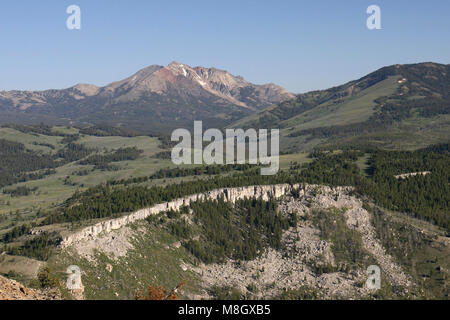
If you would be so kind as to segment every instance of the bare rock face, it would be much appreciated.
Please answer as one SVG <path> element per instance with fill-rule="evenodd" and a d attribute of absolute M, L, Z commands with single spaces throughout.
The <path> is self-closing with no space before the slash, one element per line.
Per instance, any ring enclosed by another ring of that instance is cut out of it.
<path fill-rule="evenodd" d="M 317 198 L 323 207 L 333 206 L 335 204 L 330 202 L 328 194 L 332 191 L 331 187 L 320 187 L 313 185 L 303 185 L 297 184 L 293 185 L 285 184 L 278 185 L 256 186 L 216 189 L 200 194 L 196 194 L 188 196 L 168 202 L 159 204 L 149 208 L 144 208 L 126 216 L 97 223 L 97 224 L 84 228 L 77 232 L 65 235 L 60 245 L 63 248 L 83 240 L 94 240 L 98 238 L 100 234 L 108 233 L 112 231 L 134 222 L 145 219 L 151 215 L 155 215 L 161 212 L 171 210 L 178 210 L 184 206 L 188 206 L 192 201 L 205 200 L 216 200 L 223 197 L 225 201 L 234 203 L 238 200 L 249 198 L 255 198 L 265 200 L 276 199 L 289 194 L 294 190 L 299 190 L 300 195 L 321 189 L 322 195 L 318 193 Z M 332 190 L 333 192 L 344 193 L 352 188 L 345 187 L 339 187 Z"/>
<path fill-rule="evenodd" d="M 238 200 L 248 198 L 256 198 L 266 200 L 273 198 L 279 198 L 295 189 L 304 188 L 299 185 L 279 184 L 281 185 L 255 186 L 232 188 L 217 189 L 201 194 L 197 194 L 174 200 L 166 203 L 158 204 L 152 207 L 143 209 L 126 216 L 101 222 L 83 229 L 72 234 L 64 236 L 60 246 L 64 248 L 82 240 L 97 239 L 100 234 L 104 233 L 108 233 L 114 230 L 120 229 L 121 227 L 146 218 L 151 215 L 155 215 L 161 212 L 171 210 L 178 210 L 183 206 L 188 206 L 192 201 L 205 200 L 209 199 L 216 200 L 222 197 L 227 201 L 234 203 Z M 305 191 L 301 190 L 301 194 Z"/>

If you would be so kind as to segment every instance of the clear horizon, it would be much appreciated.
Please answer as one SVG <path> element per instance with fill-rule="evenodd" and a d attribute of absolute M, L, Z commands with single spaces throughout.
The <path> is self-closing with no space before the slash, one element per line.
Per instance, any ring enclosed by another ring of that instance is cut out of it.
<path fill-rule="evenodd" d="M 213 3 L 209 1 L 163 1 L 141 2 L 131 5 L 123 0 L 113 3 L 103 0 L 92 2 L 84 0 L 61 1 L 51 0 L 40 3 L 22 0 L 5 3 L 0 11 L 0 26 L 3 31 L 2 38 L 0 91 L 62 89 L 81 83 L 103 86 L 115 81 L 121 80 L 150 65 L 166 65 L 175 60 L 191 66 L 215 67 L 243 77 L 248 81 L 257 84 L 272 82 L 285 88 L 293 94 L 332 87 L 356 79 L 387 65 L 425 62 L 450 63 L 450 18 L 450 2 L 441 0 L 430 3 L 415 1 L 364 1 L 351 0 L 341 3 L 326 1 L 311 3 L 304 1 L 229 1 L 225 3 Z M 381 7 L 382 30 L 367 30 L 367 7 L 373 3 Z M 81 8 L 81 30 L 68 30 L 66 8 L 74 3 Z"/>

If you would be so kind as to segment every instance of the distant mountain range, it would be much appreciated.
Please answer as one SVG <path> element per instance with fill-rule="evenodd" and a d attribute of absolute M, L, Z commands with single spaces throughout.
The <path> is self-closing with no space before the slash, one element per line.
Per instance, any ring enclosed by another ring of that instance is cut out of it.
<path fill-rule="evenodd" d="M 166 134 L 179 127 L 190 128 L 195 120 L 204 120 L 204 127 L 280 128 L 283 152 L 295 152 L 323 145 L 371 145 L 392 148 L 414 148 L 449 140 L 450 134 L 450 66 L 431 62 L 405 65 L 393 65 L 382 68 L 361 78 L 333 88 L 294 95 L 274 84 L 257 85 L 247 82 L 243 78 L 215 68 L 193 67 L 173 62 L 166 67 L 154 65 L 139 71 L 129 78 L 101 87 L 84 84 L 61 90 L 0 92 L 0 123 L 24 123 L 75 124 L 79 125 L 100 124 L 122 127 L 150 133 Z"/>
<path fill-rule="evenodd" d="M 62 123 L 103 123 L 128 126 L 147 131 L 164 131 L 181 126 L 192 126 L 193 120 L 204 120 L 207 127 L 221 126 L 277 103 L 295 98 L 293 94 L 274 84 L 257 85 L 247 82 L 243 78 L 215 68 L 191 67 L 177 62 L 173 62 L 166 67 L 155 65 L 142 69 L 130 77 L 103 87 L 86 84 L 80 84 L 67 89 L 39 91 L 16 91 L 0 92 L 0 122 L 16 122 L 35 123 L 40 121 Z"/>

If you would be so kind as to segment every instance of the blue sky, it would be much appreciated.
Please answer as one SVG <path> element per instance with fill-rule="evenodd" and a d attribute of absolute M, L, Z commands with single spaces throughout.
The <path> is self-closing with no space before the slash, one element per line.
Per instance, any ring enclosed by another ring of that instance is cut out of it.
<path fill-rule="evenodd" d="M 417 1 L 397 0 L 382 1 L 350 0 L 335 1 L 267 0 L 221 0 L 157 1 L 117 0 L 113 1 L 97 0 L 27 0 L 3 0 L 0 5 L 0 90 L 64 88 L 79 83 L 102 85 L 127 77 L 144 67 L 154 64 L 165 65 L 174 60 L 193 66 L 216 67 L 244 77 L 249 81 L 260 84 L 274 82 L 296 93 L 325 88 L 358 78 L 385 65 L 429 61 L 450 64 L 450 0 Z M 382 30 L 368 30 L 366 26 L 366 8 L 374 3 L 381 6 Z M 66 25 L 66 9 L 71 3 L 81 7 L 81 30 L 67 30 Z"/>

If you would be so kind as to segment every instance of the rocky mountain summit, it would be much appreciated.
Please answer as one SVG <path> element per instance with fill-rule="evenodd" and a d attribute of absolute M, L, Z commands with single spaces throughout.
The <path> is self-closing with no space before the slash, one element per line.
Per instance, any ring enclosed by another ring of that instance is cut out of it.
<path fill-rule="evenodd" d="M 209 94 L 231 104 L 252 109 L 261 109 L 276 103 L 293 98 L 293 95 L 289 93 L 284 89 L 274 84 L 256 85 L 249 83 L 239 76 L 234 76 L 225 71 L 214 68 L 196 67 L 192 67 L 175 61 L 164 67 L 154 65 L 141 70 L 132 76 L 124 80 L 110 84 L 100 90 L 100 95 L 108 96 L 123 101 L 132 101 L 138 98 L 142 95 L 150 92 L 162 95 L 172 92 L 175 95 L 183 96 L 192 95 L 208 98 Z"/>
<path fill-rule="evenodd" d="M 0 92 L 0 114 L 5 122 L 18 120 L 23 122 L 44 121 L 93 123 L 91 122 L 134 124 L 141 127 L 149 123 L 160 128 L 164 126 L 176 127 L 182 123 L 190 123 L 194 120 L 208 120 L 215 124 L 223 124 L 267 107 L 293 98 L 293 95 L 275 84 L 256 85 L 248 82 L 243 78 L 215 68 L 192 67 L 175 61 L 166 66 L 152 65 L 141 70 L 130 77 L 101 87 L 89 84 L 79 84 L 67 89 L 39 91 L 16 91 Z"/>

